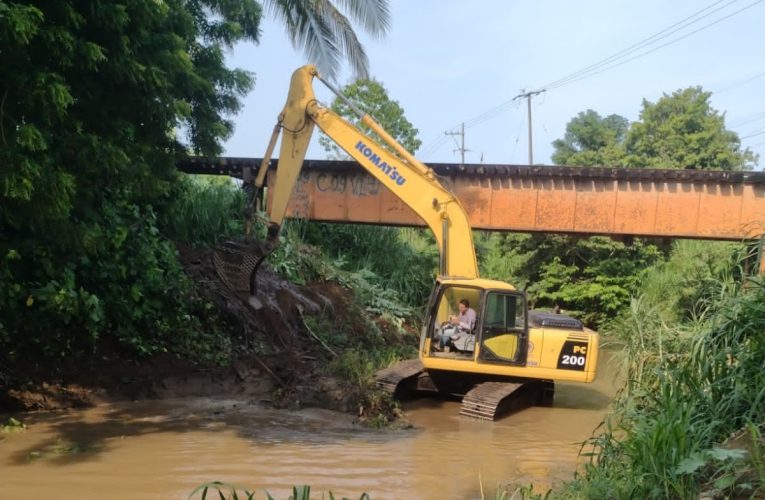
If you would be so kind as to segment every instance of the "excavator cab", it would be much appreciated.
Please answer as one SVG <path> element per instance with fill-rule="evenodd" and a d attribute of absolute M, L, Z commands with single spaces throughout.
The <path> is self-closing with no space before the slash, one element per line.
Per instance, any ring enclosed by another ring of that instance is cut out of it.
<path fill-rule="evenodd" d="M 430 300 L 428 325 L 423 334 L 423 345 L 428 344 L 423 350 L 423 355 L 446 359 L 478 362 L 481 361 L 500 364 L 523 365 L 526 359 L 525 355 L 528 338 L 528 321 L 525 295 L 521 292 L 506 288 L 494 289 L 483 289 L 474 285 L 438 282 Z M 457 328 L 449 323 L 449 318 L 457 314 L 459 302 L 465 299 L 477 315 L 471 329 Z M 445 342 L 446 350 L 440 347 Z M 446 342 L 441 341 L 446 334 Z"/>

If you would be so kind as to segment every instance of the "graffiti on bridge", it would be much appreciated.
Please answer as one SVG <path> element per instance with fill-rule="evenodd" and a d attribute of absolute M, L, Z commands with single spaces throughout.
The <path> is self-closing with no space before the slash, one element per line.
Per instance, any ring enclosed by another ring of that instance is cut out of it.
<path fill-rule="evenodd" d="M 380 182 L 368 174 L 347 175 L 343 174 L 338 175 L 327 173 L 312 173 L 307 179 L 303 180 L 301 175 L 301 181 L 297 184 L 311 182 L 311 177 L 313 177 L 314 185 L 317 191 L 344 194 L 350 184 L 350 194 L 357 197 L 376 196 L 380 193 Z"/>

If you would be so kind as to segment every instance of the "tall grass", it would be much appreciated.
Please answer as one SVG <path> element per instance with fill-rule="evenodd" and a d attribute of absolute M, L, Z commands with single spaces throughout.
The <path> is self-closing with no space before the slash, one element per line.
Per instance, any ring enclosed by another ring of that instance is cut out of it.
<path fill-rule="evenodd" d="M 243 235 L 243 220 L 245 197 L 244 192 L 226 178 L 225 183 L 219 179 L 209 179 L 205 176 L 186 176 L 179 189 L 179 194 L 176 198 L 168 214 L 162 222 L 163 230 L 172 240 L 196 246 L 214 246 L 222 241 Z"/>
<path fill-rule="evenodd" d="M 615 498 L 697 498 L 703 489 L 727 496 L 760 497 L 765 495 L 765 477 L 762 456 L 726 445 L 726 439 L 733 433 L 752 428 L 753 450 L 759 449 L 759 427 L 765 420 L 765 283 L 760 277 L 741 280 L 740 247 L 731 246 L 705 261 L 701 256 L 710 249 L 702 245 L 682 245 L 671 261 L 650 272 L 645 282 L 649 287 L 609 328 L 612 341 L 623 346 L 627 381 L 602 432 L 589 442 L 594 448 L 593 461 L 577 479 L 555 495 L 560 497 Z"/>
<path fill-rule="evenodd" d="M 301 228 L 301 236 L 306 242 L 319 247 L 341 268 L 347 271 L 368 271 L 367 280 L 383 288 L 395 291 L 404 303 L 411 306 L 421 306 L 426 302 L 433 284 L 437 268 L 438 252 L 435 242 L 429 232 L 420 229 L 371 226 L 355 224 L 335 224 L 304 222 Z"/>

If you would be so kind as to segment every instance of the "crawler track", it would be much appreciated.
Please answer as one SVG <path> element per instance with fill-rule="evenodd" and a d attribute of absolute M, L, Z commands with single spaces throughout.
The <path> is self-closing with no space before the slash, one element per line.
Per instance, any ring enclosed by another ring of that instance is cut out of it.
<path fill-rule="evenodd" d="M 460 414 L 484 420 L 494 421 L 498 415 L 498 411 L 502 405 L 503 401 L 510 396 L 524 385 L 523 383 L 486 382 L 477 385 L 466 394 L 463 399 Z"/>
<path fill-rule="evenodd" d="M 544 402 L 545 398 L 550 398 L 554 389 L 552 382 L 543 381 L 515 382 L 485 382 L 477 385 L 467 392 L 463 398 L 460 414 L 483 420 L 494 421 L 500 416 L 512 410 L 532 404 Z"/>
<path fill-rule="evenodd" d="M 424 371 L 424 367 L 422 363 L 419 359 L 413 359 L 400 362 L 388 368 L 378 371 L 375 376 L 375 380 L 378 386 L 397 397 L 402 390 L 402 385 L 407 382 L 412 381 Z"/>

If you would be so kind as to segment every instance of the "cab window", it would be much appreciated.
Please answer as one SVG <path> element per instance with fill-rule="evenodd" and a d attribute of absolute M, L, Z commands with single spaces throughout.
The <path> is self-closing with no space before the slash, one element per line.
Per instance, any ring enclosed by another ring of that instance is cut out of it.
<path fill-rule="evenodd" d="M 492 292 L 487 295 L 485 318 L 485 326 L 498 330 L 507 331 L 518 328 L 522 330 L 525 326 L 525 310 L 519 296 L 514 295 L 510 295 L 494 292 Z"/>
<path fill-rule="evenodd" d="M 489 361 L 512 364 L 522 363 L 525 350 L 526 334 L 526 306 L 522 295 L 497 292 L 489 292 L 486 297 L 483 326 L 481 333 L 481 343 L 480 358 Z"/>

